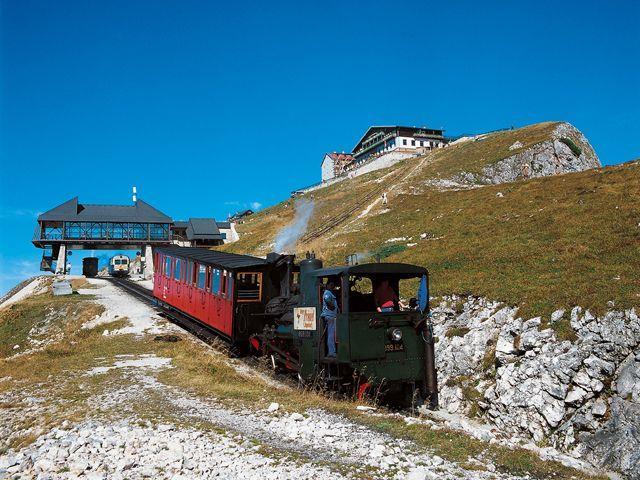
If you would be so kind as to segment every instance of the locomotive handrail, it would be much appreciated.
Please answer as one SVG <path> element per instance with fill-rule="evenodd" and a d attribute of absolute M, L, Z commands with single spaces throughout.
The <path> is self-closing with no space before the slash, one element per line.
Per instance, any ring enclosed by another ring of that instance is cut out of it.
<path fill-rule="evenodd" d="M 389 320 L 383 317 L 378 317 L 374 316 L 369 319 L 368 324 L 370 328 L 377 328 L 388 325 L 389 321 Z"/>
<path fill-rule="evenodd" d="M 370 328 L 378 328 L 382 326 L 387 326 L 393 321 L 398 321 L 398 317 L 407 317 L 403 319 L 415 326 L 421 322 L 420 318 L 413 315 L 407 315 L 415 312 L 410 311 L 395 311 L 393 312 L 378 312 L 371 317 L 368 322 Z"/>

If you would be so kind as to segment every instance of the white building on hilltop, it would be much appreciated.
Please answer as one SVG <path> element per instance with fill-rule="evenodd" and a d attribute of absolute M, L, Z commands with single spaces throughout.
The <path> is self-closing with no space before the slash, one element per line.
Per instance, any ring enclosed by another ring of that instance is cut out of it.
<path fill-rule="evenodd" d="M 342 154 L 335 152 L 325 154 L 321 165 L 322 182 L 325 182 L 378 159 L 381 168 L 402 159 L 423 154 L 433 149 L 445 146 L 444 130 L 421 127 L 391 126 L 371 126 L 354 147 L 351 154 Z"/>
<path fill-rule="evenodd" d="M 445 142 L 443 134 L 445 130 L 422 127 L 386 126 L 371 126 L 355 146 L 352 153 L 357 162 L 362 162 L 372 156 L 379 155 L 394 151 L 402 151 L 416 155 L 424 153 L 435 148 L 440 148 L 444 146 Z"/>
<path fill-rule="evenodd" d="M 355 162 L 355 158 L 350 154 L 333 152 L 325 154 L 321 165 L 322 181 L 326 181 L 340 175 L 345 172 L 347 168 Z"/>

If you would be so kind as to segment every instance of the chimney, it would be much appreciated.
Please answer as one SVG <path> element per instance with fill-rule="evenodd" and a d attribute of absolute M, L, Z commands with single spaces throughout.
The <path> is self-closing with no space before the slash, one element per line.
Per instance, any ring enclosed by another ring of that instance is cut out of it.
<path fill-rule="evenodd" d="M 135 206 L 137 203 L 137 191 L 136 186 L 133 186 L 132 191 L 132 199 Z"/>

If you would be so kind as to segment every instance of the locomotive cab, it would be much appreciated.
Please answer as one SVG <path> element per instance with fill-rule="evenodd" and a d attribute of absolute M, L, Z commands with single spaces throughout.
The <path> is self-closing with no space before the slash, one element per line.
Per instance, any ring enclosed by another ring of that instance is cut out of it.
<path fill-rule="evenodd" d="M 293 338 L 299 352 L 299 374 L 305 380 L 321 375 L 344 383 L 346 379 L 356 379 L 361 388 L 380 389 L 394 393 L 419 390 L 422 398 L 430 398 L 432 407 L 437 403 L 433 357 L 433 345 L 430 331 L 425 332 L 428 316 L 428 306 L 421 312 L 415 308 L 415 302 L 402 302 L 401 298 L 415 293 L 421 282 L 428 283 L 427 269 L 413 265 L 394 263 L 375 263 L 326 269 L 306 267 L 302 261 L 300 278 L 302 295 L 301 303 L 294 311 Z M 328 283 L 333 283 L 339 310 L 336 322 L 337 357 L 327 357 L 327 327 L 320 314 L 322 310 L 322 295 Z"/>

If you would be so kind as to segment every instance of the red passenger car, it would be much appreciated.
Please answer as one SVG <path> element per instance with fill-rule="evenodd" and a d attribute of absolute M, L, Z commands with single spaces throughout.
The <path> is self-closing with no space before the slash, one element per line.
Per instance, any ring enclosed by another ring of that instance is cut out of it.
<path fill-rule="evenodd" d="M 154 250 L 154 296 L 166 307 L 173 308 L 210 327 L 236 345 L 241 347 L 246 345 L 251 334 L 261 332 L 264 326 L 264 306 L 269 299 L 278 294 L 279 285 L 271 282 L 270 274 L 275 266 L 266 259 L 199 248 L 175 247 L 163 247 Z"/>

